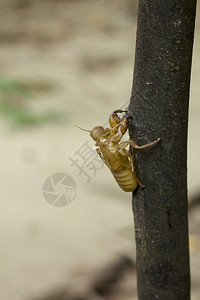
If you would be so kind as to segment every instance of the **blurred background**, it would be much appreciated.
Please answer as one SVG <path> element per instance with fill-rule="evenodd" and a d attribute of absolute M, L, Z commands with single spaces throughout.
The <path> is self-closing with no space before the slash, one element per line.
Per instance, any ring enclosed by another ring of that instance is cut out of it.
<path fill-rule="evenodd" d="M 74 124 L 89 129 L 97 125 L 104 125 L 108 120 L 109 114 L 115 109 L 127 106 L 131 93 L 137 17 L 137 3 L 132 0 L 92 0 L 0 0 L 0 132 L 1 136 L 0 165 L 1 186 L 0 219 L 0 299 L 17 300 L 94 300 L 98 299 L 121 300 L 136 299 L 135 248 L 131 195 L 120 190 L 110 173 L 97 158 L 91 148 L 93 144 L 87 132 L 80 131 Z M 200 91 L 199 87 L 200 71 L 200 54 L 199 17 L 197 15 L 192 74 L 190 105 L 188 171 L 189 195 L 190 205 L 189 209 L 192 286 L 192 300 L 200 300 L 200 182 L 199 178 L 200 124 Z"/>

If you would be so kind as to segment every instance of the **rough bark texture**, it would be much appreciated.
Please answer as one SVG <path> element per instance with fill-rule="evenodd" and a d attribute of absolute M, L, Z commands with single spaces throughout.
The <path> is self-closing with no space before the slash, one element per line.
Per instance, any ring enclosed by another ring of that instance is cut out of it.
<path fill-rule="evenodd" d="M 150 142 L 160 137 L 162 141 L 153 147 L 143 150 L 134 151 L 134 156 L 137 175 L 144 185 L 146 189 L 140 190 L 133 194 L 133 206 L 135 222 L 137 256 L 138 300 L 190 300 L 190 275 L 189 266 L 187 198 L 187 136 L 189 92 L 196 0 L 182 0 L 178 1 L 172 0 L 149 0 L 139 0 L 137 37 L 133 89 L 128 113 L 134 117 L 130 129 L 131 139 L 140 145 Z"/>

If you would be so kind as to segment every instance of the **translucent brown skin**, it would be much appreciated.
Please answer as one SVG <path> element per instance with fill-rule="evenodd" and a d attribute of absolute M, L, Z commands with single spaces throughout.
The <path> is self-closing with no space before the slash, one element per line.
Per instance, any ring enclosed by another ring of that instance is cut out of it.
<path fill-rule="evenodd" d="M 110 115 L 109 122 L 112 129 L 104 128 L 100 126 L 94 127 L 90 132 L 91 137 L 96 141 L 97 152 L 104 162 L 108 167 L 111 171 L 115 179 L 120 187 L 123 191 L 128 192 L 134 191 L 138 187 L 143 188 L 143 186 L 138 179 L 134 170 L 134 165 L 132 156 L 129 150 L 124 149 L 129 145 L 136 149 L 143 149 L 148 147 L 158 142 L 161 139 L 158 139 L 151 143 L 141 146 L 136 145 L 132 140 L 121 142 L 120 141 L 123 136 L 126 132 L 128 128 L 128 117 L 119 118 L 117 114 L 125 111 L 120 110 L 116 110 Z"/>
<path fill-rule="evenodd" d="M 112 136 L 106 139 L 107 140 L 102 142 L 102 139 L 100 139 L 96 142 L 96 146 L 97 146 L 101 149 L 97 149 L 97 152 L 111 171 L 118 184 L 125 192 L 129 192 L 134 191 L 137 187 L 138 183 L 139 183 L 136 175 L 134 171 L 134 167 L 130 158 L 130 152 L 125 149 L 123 143 L 116 143 Z M 116 137 L 115 135 L 114 138 Z"/>

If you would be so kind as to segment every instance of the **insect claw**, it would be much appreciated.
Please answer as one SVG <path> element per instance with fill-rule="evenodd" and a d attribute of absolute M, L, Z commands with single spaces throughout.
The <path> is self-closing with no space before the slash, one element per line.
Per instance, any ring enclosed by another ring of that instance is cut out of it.
<path fill-rule="evenodd" d="M 130 123 L 130 122 L 133 118 L 133 116 L 129 115 L 126 117 L 126 121 L 129 125 Z"/>
<path fill-rule="evenodd" d="M 141 190 L 145 188 L 145 185 L 141 185 L 143 184 L 139 185 L 139 189 Z"/>
<path fill-rule="evenodd" d="M 125 110 L 118 109 L 118 110 L 113 111 L 114 114 L 121 113 L 125 112 L 126 113 L 129 111 Z"/>

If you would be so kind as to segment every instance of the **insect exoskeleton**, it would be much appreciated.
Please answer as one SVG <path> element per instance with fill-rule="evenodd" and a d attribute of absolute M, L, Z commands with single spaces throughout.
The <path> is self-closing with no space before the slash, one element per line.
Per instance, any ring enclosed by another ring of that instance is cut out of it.
<path fill-rule="evenodd" d="M 113 175 L 121 189 L 126 192 L 130 192 L 135 190 L 137 188 L 138 184 L 138 183 L 131 169 L 125 168 L 127 169 L 117 172 L 112 172 Z"/>
<path fill-rule="evenodd" d="M 114 111 L 110 116 L 109 121 L 111 128 L 104 128 L 101 126 L 96 126 L 91 130 L 87 130 L 83 129 L 78 126 L 80 129 L 91 132 L 90 135 L 95 142 L 96 147 L 95 148 L 98 154 L 111 171 L 118 184 L 124 192 L 129 192 L 133 191 L 138 187 L 143 188 L 143 186 L 138 179 L 134 170 L 134 165 L 132 156 L 129 150 L 125 149 L 129 145 L 136 149 L 143 149 L 153 145 L 157 143 L 161 139 L 158 139 L 152 142 L 142 146 L 139 146 L 131 140 L 122 142 L 120 142 L 123 136 L 126 132 L 128 128 L 128 120 L 132 116 L 124 116 L 120 118 L 117 113 L 128 112 L 119 109 Z"/>

